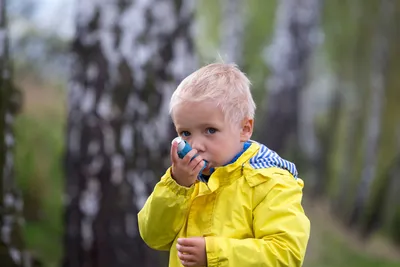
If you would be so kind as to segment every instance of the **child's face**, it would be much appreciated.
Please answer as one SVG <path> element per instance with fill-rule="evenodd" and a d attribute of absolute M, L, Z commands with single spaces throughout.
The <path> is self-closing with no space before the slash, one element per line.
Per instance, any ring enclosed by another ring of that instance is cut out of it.
<path fill-rule="evenodd" d="M 235 155 L 243 149 L 243 142 L 249 140 L 251 136 L 253 127 L 253 120 L 246 120 L 241 124 L 233 124 L 227 121 L 221 109 L 217 107 L 215 103 L 207 101 L 208 102 L 195 102 L 178 104 L 174 109 L 172 114 L 177 133 L 191 145 L 193 149 L 198 150 L 198 154 L 210 163 L 205 170 L 206 174 L 210 167 L 217 167 L 225 164 L 232 160 Z"/>

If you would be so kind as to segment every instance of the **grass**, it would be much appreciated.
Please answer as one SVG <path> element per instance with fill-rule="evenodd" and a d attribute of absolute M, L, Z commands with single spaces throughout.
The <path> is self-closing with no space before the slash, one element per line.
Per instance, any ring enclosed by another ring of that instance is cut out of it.
<path fill-rule="evenodd" d="M 309 267 L 378 267 L 396 267 L 400 266 L 400 262 L 392 260 L 380 258 L 374 255 L 370 255 L 365 252 L 358 251 L 351 247 L 340 237 L 336 236 L 333 233 L 324 235 L 322 240 L 320 240 L 321 248 L 318 255 L 316 260 L 308 262 L 306 262 L 304 266 Z"/>
<path fill-rule="evenodd" d="M 396 267 L 400 266 L 400 253 L 398 253 L 398 249 L 377 235 L 367 242 L 364 242 L 348 229 L 347 229 L 333 218 L 329 212 L 326 205 L 322 203 L 316 203 L 310 204 L 309 200 L 305 200 L 305 209 L 311 221 L 311 235 L 308 249 L 304 265 L 304 267 Z"/>
<path fill-rule="evenodd" d="M 62 239 L 63 235 L 62 222 L 62 205 L 63 187 L 62 158 L 64 138 L 64 126 L 65 118 L 63 104 L 64 95 L 53 87 L 30 87 L 23 87 L 25 94 L 25 99 L 22 112 L 16 119 L 14 128 L 16 141 L 15 154 L 16 179 L 24 197 L 24 214 L 26 221 L 24 232 L 27 245 L 35 257 L 44 263 L 44 267 L 57 267 L 62 254 Z"/>

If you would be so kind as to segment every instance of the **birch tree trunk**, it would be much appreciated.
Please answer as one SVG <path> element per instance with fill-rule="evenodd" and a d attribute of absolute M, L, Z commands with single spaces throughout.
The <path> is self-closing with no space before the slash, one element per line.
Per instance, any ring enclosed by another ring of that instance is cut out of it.
<path fill-rule="evenodd" d="M 365 149 L 363 163 L 363 168 L 360 182 L 358 187 L 354 205 L 349 224 L 354 225 L 359 223 L 364 212 L 371 193 L 371 189 L 376 173 L 380 135 L 381 121 L 382 112 L 385 100 L 386 78 L 386 72 L 388 65 L 389 39 L 391 26 L 393 22 L 393 17 L 394 1 L 390 0 L 382 0 L 380 6 L 380 13 L 374 40 L 374 45 L 372 58 L 370 98 L 370 102 L 365 132 L 366 136 L 364 145 Z"/>
<path fill-rule="evenodd" d="M 298 130 L 299 95 L 307 80 L 308 68 L 308 63 L 315 46 L 318 40 L 318 28 L 321 4 L 323 0 L 283 0 L 279 1 L 275 25 L 275 31 L 271 47 L 267 48 L 266 61 L 270 68 L 271 74 L 267 81 L 268 92 L 265 107 L 266 111 L 263 135 L 264 142 L 272 149 L 279 153 L 285 150 L 288 141 L 292 141 L 297 142 Z"/>
<path fill-rule="evenodd" d="M 169 164 L 170 141 L 175 135 L 168 113 L 168 105 L 171 94 L 180 81 L 196 67 L 192 37 L 193 1 L 154 0 L 144 1 L 128 1 L 118 0 L 102 1 L 77 1 L 76 34 L 72 49 L 73 54 L 72 75 L 69 87 L 66 168 L 67 177 L 65 255 L 63 267 L 105 267 L 160 266 L 159 259 L 142 241 L 137 229 L 137 213 L 143 205 L 156 182 Z"/>
<path fill-rule="evenodd" d="M 31 266 L 30 263 L 29 255 L 24 248 L 22 233 L 23 218 L 22 213 L 23 203 L 21 195 L 16 186 L 14 178 L 14 160 L 13 156 L 14 138 L 12 125 L 14 120 L 14 117 L 19 107 L 18 95 L 11 81 L 11 73 L 8 46 L 9 41 L 8 37 L 6 13 L 6 0 L 0 0 L 0 96 L 0 179 L 0 266 Z"/>
<path fill-rule="evenodd" d="M 240 66 L 242 64 L 243 52 L 244 25 L 244 20 L 245 16 L 244 11 L 244 2 L 240 0 L 221 0 L 221 12 L 222 10 L 221 19 L 221 26 L 220 30 L 221 36 L 221 51 L 225 60 L 229 63 L 231 62 L 235 63 Z"/>

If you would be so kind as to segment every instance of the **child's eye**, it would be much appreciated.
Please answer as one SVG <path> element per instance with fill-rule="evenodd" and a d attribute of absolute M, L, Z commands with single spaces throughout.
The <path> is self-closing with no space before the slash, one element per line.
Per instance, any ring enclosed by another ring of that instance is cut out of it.
<path fill-rule="evenodd" d="M 207 128 L 206 132 L 209 134 L 213 134 L 217 132 L 218 131 L 214 128 Z"/>
<path fill-rule="evenodd" d="M 182 130 L 181 135 L 185 137 L 190 136 L 190 132 L 186 131 L 183 131 Z"/>

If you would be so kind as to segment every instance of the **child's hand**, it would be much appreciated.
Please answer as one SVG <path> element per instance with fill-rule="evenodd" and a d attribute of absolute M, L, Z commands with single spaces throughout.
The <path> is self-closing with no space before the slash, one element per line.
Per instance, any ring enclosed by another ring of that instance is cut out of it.
<path fill-rule="evenodd" d="M 181 160 L 177 153 L 177 146 L 178 146 L 177 142 L 173 142 L 172 146 L 171 146 L 172 176 L 178 184 L 188 187 L 195 183 L 196 179 L 204 164 L 203 158 L 199 155 L 192 160 L 191 159 L 197 154 L 197 150 L 193 149 L 188 153 Z"/>
<path fill-rule="evenodd" d="M 177 243 L 178 256 L 181 261 L 182 265 L 186 267 L 198 267 L 207 265 L 206 247 L 205 238 L 203 237 L 193 237 L 189 238 L 178 238 Z"/>

